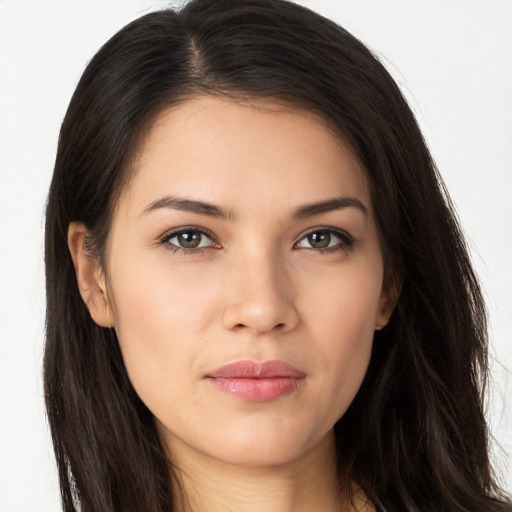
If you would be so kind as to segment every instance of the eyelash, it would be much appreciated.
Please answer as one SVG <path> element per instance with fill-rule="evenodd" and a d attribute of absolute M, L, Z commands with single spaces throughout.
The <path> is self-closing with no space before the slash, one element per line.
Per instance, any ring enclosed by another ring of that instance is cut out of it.
<path fill-rule="evenodd" d="M 164 234 L 159 240 L 160 244 L 165 246 L 166 250 L 171 250 L 173 254 L 188 255 L 194 255 L 202 253 L 204 249 L 212 247 L 216 249 L 222 248 L 213 235 L 209 230 L 194 226 L 189 227 L 183 227 Z M 294 249 L 298 248 L 298 244 L 305 240 L 309 235 L 322 233 L 332 235 L 341 240 L 338 244 L 322 249 L 310 247 L 310 248 L 305 247 L 303 248 L 320 254 L 337 252 L 338 251 L 350 251 L 353 247 L 357 240 L 346 232 L 341 230 L 328 227 L 316 227 L 303 234 L 300 238 L 294 245 Z M 172 238 L 186 233 L 198 233 L 207 237 L 212 241 L 212 245 L 204 247 L 190 248 L 180 247 L 169 242 Z"/>

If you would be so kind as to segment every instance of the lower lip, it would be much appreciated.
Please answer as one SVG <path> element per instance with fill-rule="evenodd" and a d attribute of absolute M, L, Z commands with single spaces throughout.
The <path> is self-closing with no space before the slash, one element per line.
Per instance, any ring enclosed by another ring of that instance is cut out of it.
<path fill-rule="evenodd" d="M 280 397 L 291 393 L 299 388 L 304 381 L 304 377 L 247 378 L 222 377 L 208 379 L 212 386 L 221 391 L 249 401 L 262 402 L 266 402 L 274 400 Z"/>

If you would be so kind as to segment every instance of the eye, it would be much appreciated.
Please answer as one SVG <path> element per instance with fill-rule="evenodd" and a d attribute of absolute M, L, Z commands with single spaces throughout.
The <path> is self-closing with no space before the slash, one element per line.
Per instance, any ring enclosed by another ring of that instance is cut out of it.
<path fill-rule="evenodd" d="M 306 234 L 296 245 L 296 247 L 316 250 L 321 251 L 343 249 L 350 249 L 353 245 L 355 241 L 351 236 L 344 232 L 331 229 L 324 228 L 322 229 L 315 229 Z"/>
<path fill-rule="evenodd" d="M 170 248 L 179 251 L 191 252 L 197 249 L 202 249 L 208 247 L 216 247 L 216 245 L 212 239 L 211 235 L 203 230 L 198 228 L 183 228 L 173 231 L 163 236 L 160 241 L 163 244 L 169 244 Z"/>

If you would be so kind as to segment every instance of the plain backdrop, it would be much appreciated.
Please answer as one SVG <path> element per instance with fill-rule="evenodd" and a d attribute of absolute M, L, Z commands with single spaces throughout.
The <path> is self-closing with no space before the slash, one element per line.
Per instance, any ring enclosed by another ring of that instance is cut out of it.
<path fill-rule="evenodd" d="M 43 407 L 41 377 L 44 325 L 43 218 L 45 200 L 51 176 L 60 123 L 78 79 L 88 60 L 109 37 L 133 18 L 167 4 L 155 0 L 0 0 L 0 487 L 0 512 L 55 512 L 60 510 L 55 469 Z M 365 42 L 377 53 L 402 87 L 415 112 L 454 201 L 471 246 L 473 257 L 487 297 L 491 324 L 493 379 L 487 413 L 495 441 L 493 455 L 507 491 L 512 492 L 512 263 L 512 0 L 301 0 L 303 4 L 337 21 Z"/>

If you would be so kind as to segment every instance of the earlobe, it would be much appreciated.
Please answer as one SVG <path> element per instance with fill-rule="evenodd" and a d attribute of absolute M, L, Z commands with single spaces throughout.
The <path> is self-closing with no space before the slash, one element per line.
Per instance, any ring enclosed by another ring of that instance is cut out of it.
<path fill-rule="evenodd" d="M 389 276 L 383 286 L 379 302 L 379 309 L 377 313 L 375 324 L 375 330 L 380 331 L 387 325 L 394 310 L 401 292 L 401 280 L 395 276 Z"/>
<path fill-rule="evenodd" d="M 73 222 L 69 225 L 68 232 L 68 245 L 74 265 L 79 292 L 90 313 L 93 320 L 99 325 L 103 327 L 113 327 L 114 323 L 114 319 L 108 296 L 105 276 L 97 259 L 91 254 L 86 242 L 86 238 L 88 231 L 84 224 L 80 222 Z"/>

